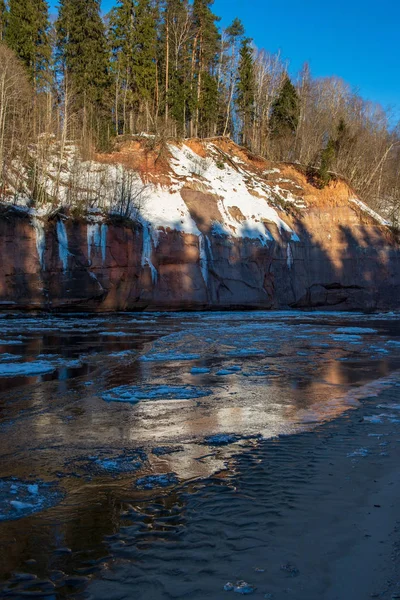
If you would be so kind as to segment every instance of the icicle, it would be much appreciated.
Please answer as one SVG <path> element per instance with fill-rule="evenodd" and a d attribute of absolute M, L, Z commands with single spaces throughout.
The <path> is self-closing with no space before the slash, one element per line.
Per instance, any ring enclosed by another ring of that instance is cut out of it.
<path fill-rule="evenodd" d="M 294 260 L 290 243 L 289 243 L 287 247 L 287 266 L 289 269 L 290 270 L 292 268 Z"/>
<path fill-rule="evenodd" d="M 69 254 L 68 247 L 68 242 L 67 233 L 64 222 L 61 220 L 57 220 L 57 235 L 59 250 L 59 258 L 63 265 L 64 272 L 67 271 L 68 265 L 68 258 Z"/>
<path fill-rule="evenodd" d="M 206 245 L 206 237 L 201 234 L 199 237 L 199 248 L 200 262 L 200 266 L 203 278 L 206 286 L 208 282 L 209 273 L 208 268 L 208 259 Z"/>
<path fill-rule="evenodd" d="M 212 262 L 214 258 L 213 256 L 212 245 L 210 240 L 208 236 L 204 236 L 207 244 L 209 255 L 211 259 Z"/>
<path fill-rule="evenodd" d="M 158 277 L 158 273 L 151 260 L 152 252 L 152 245 L 151 226 L 148 224 L 143 224 L 143 240 L 142 263 L 141 261 L 142 267 L 149 266 L 151 270 L 153 286 L 157 281 Z"/>
<path fill-rule="evenodd" d="M 97 248 L 99 248 L 101 243 L 100 234 L 100 228 L 99 223 L 87 224 L 87 234 L 88 256 L 89 261 L 91 257 L 91 250 L 93 244 Z"/>
<path fill-rule="evenodd" d="M 106 259 L 106 251 L 107 235 L 108 227 L 104 222 L 101 226 L 101 245 L 102 261 L 103 265 Z"/>
<path fill-rule="evenodd" d="M 33 224 L 36 234 L 36 244 L 40 265 L 41 269 L 45 271 L 45 233 L 44 228 L 41 222 L 35 216 L 33 219 Z"/>

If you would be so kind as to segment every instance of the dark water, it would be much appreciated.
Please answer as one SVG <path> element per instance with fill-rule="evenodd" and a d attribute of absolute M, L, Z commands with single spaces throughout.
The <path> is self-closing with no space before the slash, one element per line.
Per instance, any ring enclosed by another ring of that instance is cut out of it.
<path fill-rule="evenodd" d="M 347 315 L 331 313 L 238 313 L 144 314 L 0 317 L 0 575 L 4 593 L 81 597 L 87 582 L 112 556 L 113 536 L 119 532 L 133 508 L 158 537 L 182 520 L 181 484 L 190 481 L 195 488 L 212 475 L 222 480 L 233 466 L 232 455 L 249 452 L 261 439 L 308 430 L 357 406 L 357 390 L 372 381 L 393 376 L 400 367 L 400 325 L 397 315 Z M 26 580 L 26 573 L 39 577 L 35 580 Z"/>

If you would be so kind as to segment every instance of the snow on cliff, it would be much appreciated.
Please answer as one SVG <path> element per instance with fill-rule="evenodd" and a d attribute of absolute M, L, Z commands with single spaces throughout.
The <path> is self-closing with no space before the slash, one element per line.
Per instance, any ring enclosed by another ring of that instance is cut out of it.
<path fill-rule="evenodd" d="M 45 160 L 38 164 L 39 200 L 35 204 L 29 199 L 27 175 L 19 165 L 20 181 L 9 181 L 9 200 L 16 208 L 30 213 L 35 230 L 38 256 L 42 270 L 46 269 L 45 260 L 46 239 L 43 217 L 55 211 L 61 212 L 57 219 L 57 233 L 60 263 L 64 272 L 68 271 L 70 253 L 65 223 L 72 208 L 87 221 L 87 258 L 90 266 L 93 252 L 101 252 L 102 263 L 106 261 L 107 245 L 107 216 L 114 214 L 141 222 L 143 235 L 142 266 L 150 268 L 154 285 L 159 275 L 152 261 L 160 231 L 176 231 L 197 236 L 202 274 L 207 281 L 212 252 L 211 236 L 251 239 L 265 246 L 275 240 L 286 247 L 288 270 L 293 266 L 293 250 L 290 243 L 302 241 L 291 225 L 318 195 L 324 193 L 311 187 L 294 168 L 283 165 L 271 168 L 265 160 L 248 153 L 229 140 L 215 139 L 207 141 L 189 140 L 182 143 L 169 143 L 157 149 L 155 141 L 139 137 L 109 155 L 97 155 L 96 160 L 84 161 L 73 144 L 66 144 L 63 149 L 55 141 Z M 359 200 L 350 196 L 345 185 L 344 202 L 355 205 L 381 225 L 387 225 L 386 221 Z"/>
<path fill-rule="evenodd" d="M 294 202 L 290 194 L 280 194 L 280 186 L 267 184 L 268 172 L 264 175 L 248 171 L 247 165 L 237 157 L 225 157 L 216 144 L 210 142 L 203 145 L 208 156 L 202 157 L 186 144 L 168 144 L 169 163 L 168 182 L 157 183 L 156 177 L 144 184 L 142 174 L 116 163 L 112 164 L 80 160 L 78 150 L 71 144 L 63 150 L 61 161 L 57 152 L 41 170 L 41 184 L 46 200 L 40 206 L 29 210 L 36 218 L 52 211 L 57 207 L 64 208 L 82 205 L 89 220 L 95 221 L 99 219 L 99 213 L 116 213 L 138 219 L 145 226 L 149 225 L 154 230 L 169 229 L 197 235 L 201 233 L 182 195 L 182 189 L 200 190 L 216 199 L 218 217 L 212 224 L 210 234 L 257 239 L 263 244 L 273 240 L 266 224 L 273 223 L 282 232 L 290 233 L 293 241 L 298 241 L 297 235 L 277 212 L 276 198 L 282 204 Z M 10 199 L 15 205 L 28 208 L 31 204 L 27 194 L 12 192 Z M 269 172 L 280 173 L 277 168 Z"/>

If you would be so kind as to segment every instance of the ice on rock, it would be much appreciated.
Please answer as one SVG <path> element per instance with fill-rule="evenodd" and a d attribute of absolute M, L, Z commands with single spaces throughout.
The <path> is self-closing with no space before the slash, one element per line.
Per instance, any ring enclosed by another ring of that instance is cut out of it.
<path fill-rule="evenodd" d="M 293 255 L 290 243 L 289 243 L 287 247 L 287 266 L 290 271 L 292 267 L 294 262 L 294 260 Z"/>
<path fill-rule="evenodd" d="M 199 248 L 200 262 L 200 266 L 204 282 L 207 286 L 208 281 L 209 271 L 208 263 L 207 246 L 206 239 L 204 235 L 199 235 Z"/>
<path fill-rule="evenodd" d="M 104 222 L 101 226 L 101 238 L 100 242 L 101 248 L 102 262 L 104 265 L 106 258 L 106 251 L 107 237 L 108 227 Z"/>
<path fill-rule="evenodd" d="M 45 270 L 45 231 L 42 222 L 36 217 L 32 218 L 32 223 L 34 227 L 36 235 L 36 246 L 38 254 L 39 262 L 42 270 Z"/>
<path fill-rule="evenodd" d="M 147 266 L 151 269 L 152 282 L 154 286 L 157 283 L 158 273 L 152 262 L 152 240 L 151 225 L 144 222 L 142 231 L 143 239 L 142 261 L 141 263 L 143 268 Z"/>
<path fill-rule="evenodd" d="M 58 241 L 59 257 L 61 262 L 63 266 L 63 271 L 66 272 L 68 267 L 68 258 L 69 254 L 68 245 L 68 240 L 66 228 L 63 220 L 59 219 L 57 222 L 57 237 Z"/>
<path fill-rule="evenodd" d="M 156 488 L 166 488 L 178 484 L 179 482 L 177 475 L 174 473 L 167 473 L 165 474 L 158 474 L 145 476 L 140 478 L 136 480 L 135 484 L 137 488 L 145 490 L 150 490 Z"/>
<path fill-rule="evenodd" d="M 95 248 L 99 248 L 101 244 L 101 240 L 100 225 L 99 223 L 87 223 L 87 235 L 88 257 L 89 262 L 91 258 L 92 245 Z"/>
<path fill-rule="evenodd" d="M 114 388 L 110 390 L 102 396 L 103 400 L 110 402 L 119 402 L 136 403 L 142 400 L 190 400 L 208 396 L 213 393 L 208 389 L 191 386 L 157 386 L 146 385 L 142 386 L 122 386 Z"/>
<path fill-rule="evenodd" d="M 0 363 L 0 377 L 25 376 L 33 376 L 52 372 L 55 370 L 55 366 L 49 362 L 41 361 L 33 361 L 35 362 L 15 363 Z"/>

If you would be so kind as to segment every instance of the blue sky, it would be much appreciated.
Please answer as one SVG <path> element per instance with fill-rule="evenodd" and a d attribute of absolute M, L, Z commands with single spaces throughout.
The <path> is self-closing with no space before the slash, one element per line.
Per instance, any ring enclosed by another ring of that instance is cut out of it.
<path fill-rule="evenodd" d="M 300 69 L 304 61 L 308 61 L 314 76 L 324 76 L 337 75 L 346 80 L 366 98 L 394 108 L 396 118 L 400 119 L 400 2 L 396 0 L 382 0 L 378 2 L 370 0 L 336 0 L 329 2 L 317 0 L 214 0 L 214 12 L 222 18 L 222 25 L 227 27 L 236 15 L 243 21 L 248 36 L 252 38 L 257 46 L 273 52 L 280 50 L 283 57 L 290 61 L 290 71 L 293 73 Z M 103 10 L 107 11 L 114 4 L 113 0 L 102 0 Z M 57 0 L 51 0 L 50 4 L 53 8 Z"/>

